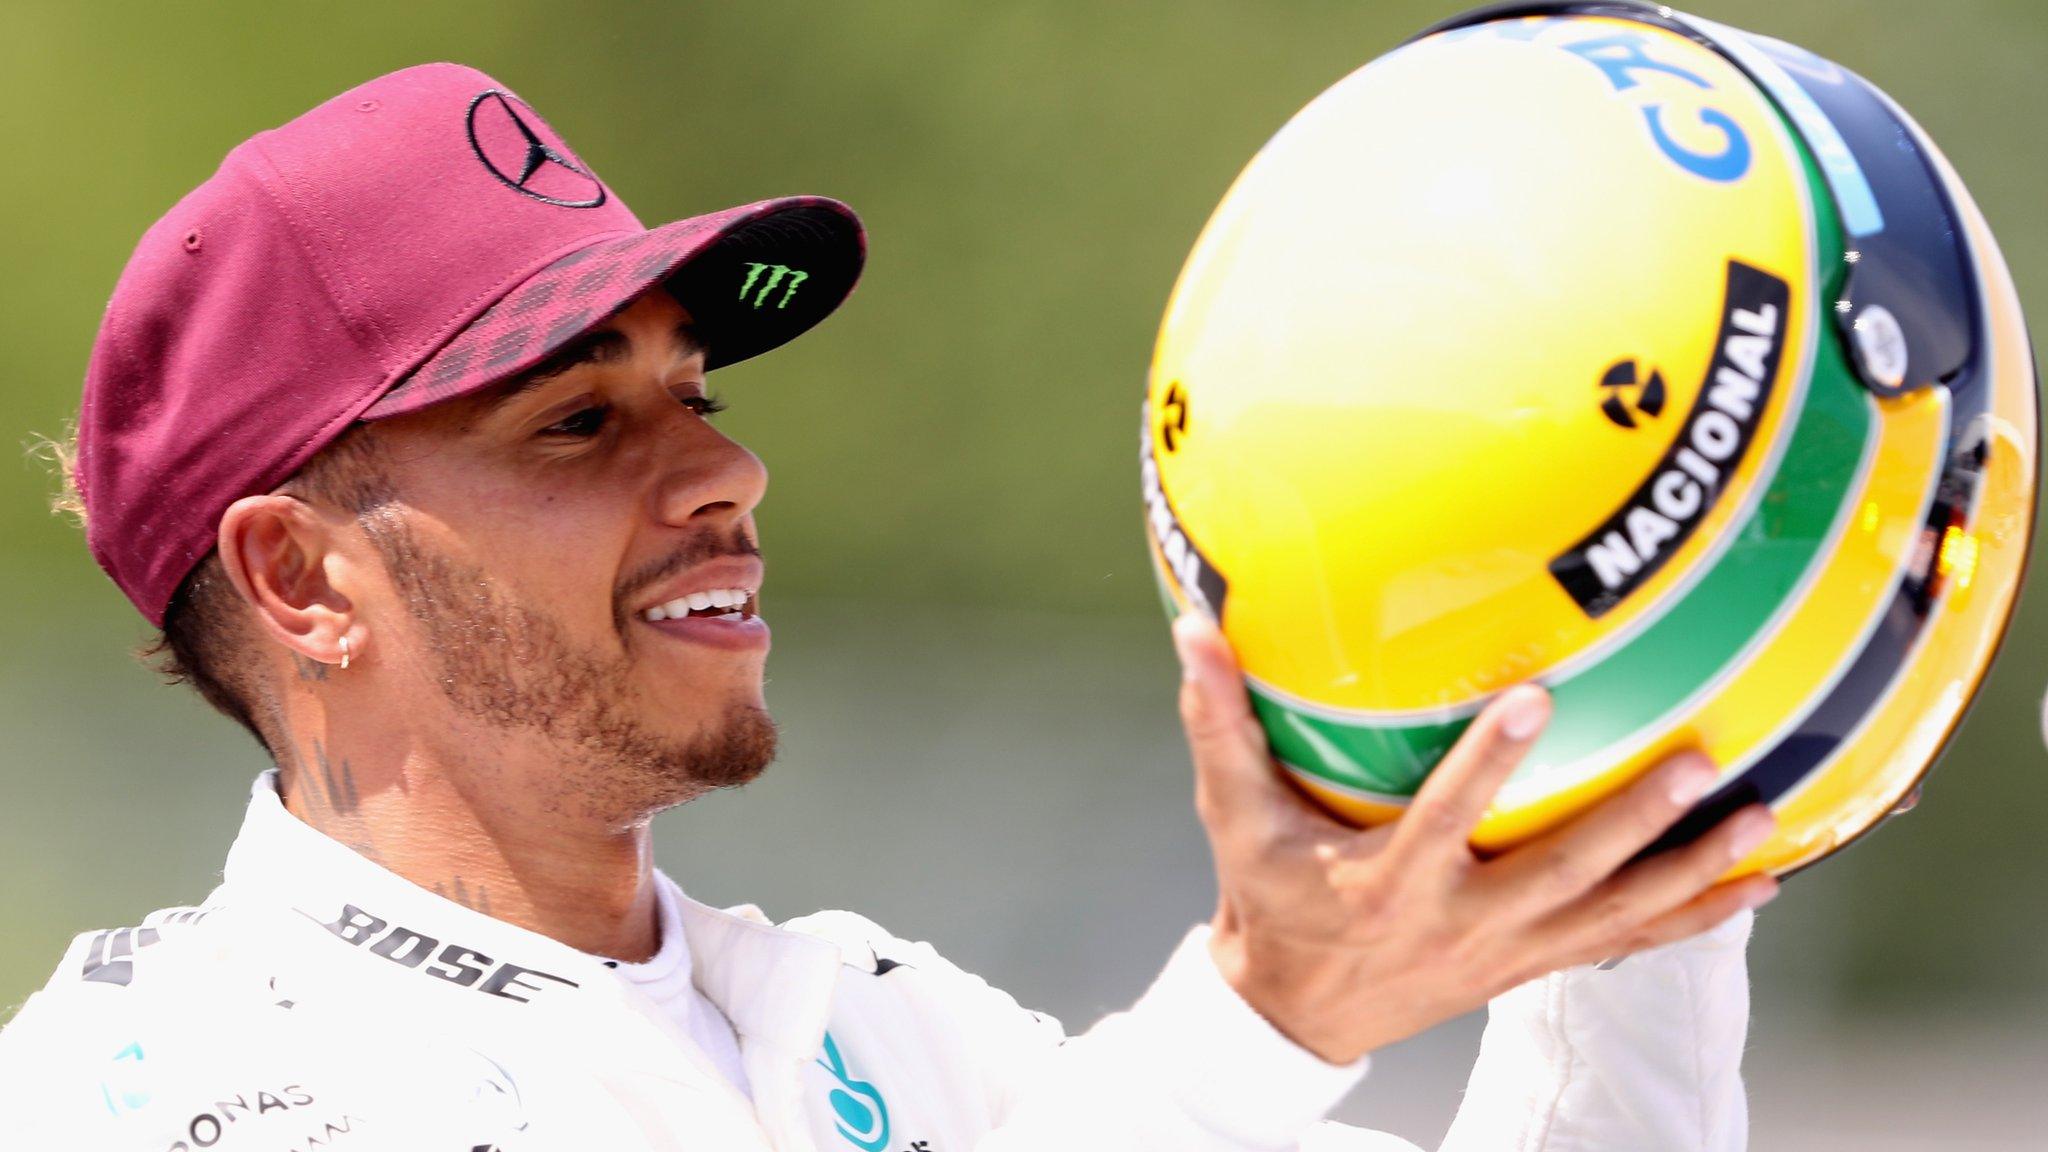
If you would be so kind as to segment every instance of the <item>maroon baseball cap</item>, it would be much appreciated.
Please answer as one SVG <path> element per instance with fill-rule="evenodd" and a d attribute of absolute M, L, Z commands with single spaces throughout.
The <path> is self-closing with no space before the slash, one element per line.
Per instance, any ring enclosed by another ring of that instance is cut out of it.
<path fill-rule="evenodd" d="M 861 222 L 847 206 L 818 196 L 771 199 L 648 229 L 530 107 L 489 75 L 454 64 L 429 64 L 375 79 L 233 149 L 216 172 L 146 232 L 115 288 L 93 348 L 80 409 L 78 475 L 93 556 L 148 619 L 159 625 L 179 584 L 214 547 L 220 516 L 235 499 L 274 490 L 355 423 L 404 414 L 478 390 L 530 367 L 656 285 L 666 285 L 691 312 L 713 369 L 780 346 L 820 321 L 850 294 L 865 260 Z"/>

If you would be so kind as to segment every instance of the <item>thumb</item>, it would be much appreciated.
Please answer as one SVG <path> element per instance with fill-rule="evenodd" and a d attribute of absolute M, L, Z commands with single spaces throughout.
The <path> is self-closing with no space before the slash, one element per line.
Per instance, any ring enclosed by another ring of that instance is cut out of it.
<path fill-rule="evenodd" d="M 1181 717 L 1195 768 L 1198 811 L 1212 827 L 1272 814 L 1277 804 L 1291 810 L 1301 804 L 1276 771 L 1229 643 L 1212 621 L 1191 611 L 1174 620 L 1172 632 L 1184 675 L 1179 698 Z"/>
<path fill-rule="evenodd" d="M 1200 728 L 1206 738 L 1218 736 L 1217 728 L 1253 719 L 1248 698 L 1241 685 L 1241 674 L 1228 641 L 1216 625 L 1200 613 L 1182 613 L 1172 624 L 1173 641 L 1183 674 L 1183 710 L 1191 728 Z"/>

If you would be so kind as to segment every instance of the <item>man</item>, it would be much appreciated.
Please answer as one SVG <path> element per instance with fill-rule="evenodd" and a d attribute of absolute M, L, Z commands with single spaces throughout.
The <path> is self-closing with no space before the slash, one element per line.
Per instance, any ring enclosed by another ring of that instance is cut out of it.
<path fill-rule="evenodd" d="M 1768 878 L 1714 882 L 1771 828 L 1768 812 L 1744 811 L 1685 850 L 1629 862 L 1709 787 L 1712 766 L 1684 755 L 1560 832 L 1487 862 L 1472 855 L 1466 834 L 1548 716 L 1544 693 L 1523 687 L 1496 700 L 1395 827 L 1355 833 L 1307 806 L 1275 773 L 1220 634 L 1194 620 L 1177 627 L 1184 715 L 1222 898 L 1135 1007 L 1074 1038 L 939 957 L 846 912 L 773 926 L 756 911 L 698 906 L 650 866 L 653 814 L 762 771 L 776 742 L 762 699 L 760 461 L 714 429 L 705 373 L 788 341 L 837 307 L 859 275 L 865 242 L 853 213 L 829 199 L 771 200 L 647 231 L 526 104 L 480 72 L 437 64 L 381 77 L 243 145 L 144 237 L 111 302 L 88 372 L 74 473 L 93 554 L 162 634 L 168 664 L 263 743 L 278 767 L 258 780 L 221 887 L 201 904 L 79 938 L 0 1043 L 0 1115 L 49 1146 L 72 1148 L 801 1149 L 878 1152 L 1393 1147 L 1398 1140 L 1317 1123 L 1365 1072 L 1368 1053 L 1502 995 L 1451 1147 L 1740 1149 L 1746 911 L 1774 893 Z M 1550 972 L 1638 951 L 1619 969 Z"/>

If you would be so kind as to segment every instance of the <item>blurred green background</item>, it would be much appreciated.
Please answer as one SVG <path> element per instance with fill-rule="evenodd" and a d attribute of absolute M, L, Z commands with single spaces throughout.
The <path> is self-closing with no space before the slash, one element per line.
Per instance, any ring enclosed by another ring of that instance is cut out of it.
<path fill-rule="evenodd" d="M 1129 1000 L 1212 896 L 1170 704 L 1174 678 L 1139 533 L 1131 433 L 1153 329 L 1182 256 L 1230 178 L 1272 130 L 1325 85 L 1455 7 L 1446 3 L 642 3 L 88 4 L 8 0 L 0 7 L 1 277 L 0 446 L 64 427 L 105 297 L 140 232 L 239 141 L 377 73 L 433 59 L 481 66 L 523 93 L 650 223 L 781 192 L 822 192 L 853 202 L 873 231 L 870 272 L 852 304 L 807 341 L 724 374 L 725 426 L 769 461 L 775 484 L 762 514 L 777 642 L 770 697 L 788 733 L 786 759 L 755 787 L 664 817 L 661 861 L 701 898 L 761 901 L 777 916 L 851 905 L 1078 1023 Z M 1791 885 L 1758 927 L 1751 1073 L 1758 1148 L 2032 1147 L 2048 1123 L 2048 931 L 2042 916 L 2048 798 L 2038 717 L 2048 612 L 2035 595 L 1920 811 Z M 42 981 L 69 934 L 202 896 L 213 881 L 258 757 L 253 744 L 126 658 L 144 627 L 47 506 L 45 470 L 9 447 L 0 492 L 0 1016 Z M 1995 227 L 2026 299 L 2048 308 L 2047 101 L 2036 76 L 2048 49 L 2048 6 L 2035 1 L 1701 0 L 1699 13 L 1803 44 L 1875 78 L 1941 141 Z M 1387 1054 L 1345 1116 L 1429 1142 L 1454 1108 L 1477 1024 L 1468 1019 Z"/>

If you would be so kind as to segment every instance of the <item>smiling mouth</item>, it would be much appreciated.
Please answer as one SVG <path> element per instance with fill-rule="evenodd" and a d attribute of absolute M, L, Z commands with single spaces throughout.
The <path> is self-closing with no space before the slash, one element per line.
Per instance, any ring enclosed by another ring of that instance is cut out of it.
<path fill-rule="evenodd" d="M 690 593 L 645 610 L 639 614 L 641 619 L 651 623 L 682 619 L 710 619 L 732 621 L 753 620 L 757 614 L 755 591 L 743 588 L 723 588 Z"/>

